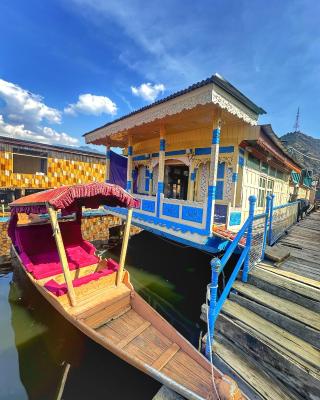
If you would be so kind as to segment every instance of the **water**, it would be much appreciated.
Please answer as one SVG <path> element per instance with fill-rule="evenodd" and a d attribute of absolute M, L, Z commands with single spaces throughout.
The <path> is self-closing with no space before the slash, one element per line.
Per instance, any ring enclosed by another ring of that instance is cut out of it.
<path fill-rule="evenodd" d="M 128 399 L 151 399 L 160 387 L 159 383 L 130 366 L 88 338 L 63 319 L 43 298 L 28 281 L 21 282 L 14 280 L 12 271 L 4 271 L 0 276 L 0 400 L 41 399 Z M 143 231 L 131 239 L 129 245 L 127 264 L 133 284 L 138 292 L 197 347 L 200 330 L 199 321 L 200 307 L 204 300 L 206 285 L 210 277 L 210 256 L 195 250 L 174 245 Z M 119 248 L 114 248 L 111 255 L 116 259 L 119 254 Z"/>

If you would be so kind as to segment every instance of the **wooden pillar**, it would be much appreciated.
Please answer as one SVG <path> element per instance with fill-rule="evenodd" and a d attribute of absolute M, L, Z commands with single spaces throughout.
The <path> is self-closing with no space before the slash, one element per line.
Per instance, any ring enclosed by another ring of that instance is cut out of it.
<path fill-rule="evenodd" d="M 232 207 L 235 207 L 236 205 L 236 201 L 237 189 L 239 173 L 239 159 L 238 161 L 239 156 L 239 152 L 238 148 L 236 148 L 234 153 L 234 157 L 232 171 L 233 169 L 232 178 L 232 190 L 231 203 Z"/>
<path fill-rule="evenodd" d="M 51 207 L 48 207 L 48 211 L 53 232 L 56 243 L 59 256 L 60 262 L 62 266 L 64 275 L 68 290 L 68 295 L 72 306 L 76 306 L 76 297 L 69 268 L 62 237 L 60 229 L 58 222 L 57 213 L 58 212 Z"/>
<path fill-rule="evenodd" d="M 194 201 L 195 193 L 195 183 L 197 171 L 199 169 L 195 168 L 195 165 L 193 161 L 191 161 L 189 172 L 189 178 L 188 193 L 188 197 L 187 197 L 189 201 Z"/>
<path fill-rule="evenodd" d="M 105 181 L 108 183 L 110 180 L 110 145 L 107 145 L 106 148 L 106 168 Z"/>
<path fill-rule="evenodd" d="M 132 137 L 130 134 L 128 137 L 128 149 L 127 168 L 127 191 L 130 193 L 134 192 L 133 191 L 132 172 L 132 167 L 133 163 L 132 162 L 133 154 Z"/>
<path fill-rule="evenodd" d="M 149 189 L 148 193 L 150 197 L 151 196 L 153 191 L 153 170 L 151 164 L 150 164 L 148 168 L 149 174 Z"/>
<path fill-rule="evenodd" d="M 163 198 L 164 188 L 164 180 L 165 158 L 166 142 L 165 137 L 165 127 L 161 125 L 160 130 L 160 134 L 159 155 L 159 163 L 158 180 L 157 201 L 157 217 L 161 216 L 160 215 L 160 200 L 162 196 Z"/>
<path fill-rule="evenodd" d="M 128 211 L 126 223 L 123 238 L 121 251 L 119 265 L 119 269 L 117 275 L 117 280 L 116 282 L 117 286 L 121 283 L 122 279 L 125 262 L 130 234 L 130 230 L 132 217 L 132 208 L 129 208 Z"/>
<path fill-rule="evenodd" d="M 214 120 L 213 124 L 212 139 L 209 172 L 208 186 L 207 205 L 207 213 L 206 230 L 209 236 L 212 234 L 212 227 L 214 222 L 215 204 L 215 199 L 217 176 L 218 161 L 219 151 L 220 137 L 221 119 L 219 118 L 218 120 Z"/>

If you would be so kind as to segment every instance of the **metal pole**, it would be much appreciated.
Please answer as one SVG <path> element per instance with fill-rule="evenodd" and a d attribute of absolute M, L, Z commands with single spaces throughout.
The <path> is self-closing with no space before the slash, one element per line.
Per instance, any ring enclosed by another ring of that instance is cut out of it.
<path fill-rule="evenodd" d="M 270 209 L 271 201 L 271 197 L 269 194 L 266 198 L 266 202 L 265 221 L 264 231 L 263 240 L 263 244 L 261 257 L 262 261 L 264 258 L 266 245 L 267 243 L 268 228 L 268 224 Z"/>
<path fill-rule="evenodd" d="M 244 264 L 242 275 L 242 280 L 243 282 L 247 282 L 248 278 L 249 266 L 250 257 L 250 253 L 252 238 L 252 231 L 254 212 L 256 200 L 256 196 L 252 195 L 249 198 L 249 217 L 250 221 L 249 223 L 246 242 L 246 246 L 248 249 L 248 253 L 245 259 Z"/>
<path fill-rule="evenodd" d="M 268 239 L 268 245 L 271 245 L 272 243 L 272 232 L 273 214 L 274 201 L 275 195 L 273 194 L 271 195 L 270 210 L 269 224 Z"/>
<path fill-rule="evenodd" d="M 221 266 L 221 262 L 219 258 L 215 258 L 211 260 L 211 284 L 207 285 L 210 290 L 210 295 L 209 310 L 206 312 L 208 313 L 207 322 L 208 329 L 205 354 L 207 358 L 210 358 L 212 350 L 212 345 L 213 343 L 216 314 L 215 312 L 217 301 L 218 279 Z"/>

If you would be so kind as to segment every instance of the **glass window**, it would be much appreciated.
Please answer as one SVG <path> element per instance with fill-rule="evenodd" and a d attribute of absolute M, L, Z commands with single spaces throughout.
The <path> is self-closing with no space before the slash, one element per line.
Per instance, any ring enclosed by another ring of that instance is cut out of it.
<path fill-rule="evenodd" d="M 274 189 L 274 180 L 268 179 L 267 186 L 267 196 L 272 194 Z"/>
<path fill-rule="evenodd" d="M 269 169 L 269 175 L 273 177 L 276 177 L 276 169 L 271 167 Z"/>
<path fill-rule="evenodd" d="M 257 170 L 260 170 L 260 160 L 255 157 L 251 154 L 248 154 L 247 167 L 250 168 Z"/>
<path fill-rule="evenodd" d="M 267 179 L 263 177 L 260 177 L 259 180 L 258 197 L 257 206 L 259 207 L 263 207 L 265 206 L 266 190 L 267 183 Z"/>
<path fill-rule="evenodd" d="M 263 163 L 262 161 L 261 166 L 261 172 L 267 174 L 268 174 L 268 165 L 267 163 Z"/>

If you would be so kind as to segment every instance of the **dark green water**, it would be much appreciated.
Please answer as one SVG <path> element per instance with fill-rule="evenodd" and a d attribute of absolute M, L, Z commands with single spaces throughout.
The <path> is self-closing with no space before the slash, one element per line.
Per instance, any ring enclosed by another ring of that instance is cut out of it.
<path fill-rule="evenodd" d="M 20 282 L 14 279 L 12 271 L 0 271 L 0 400 L 41 399 L 133 399 L 151 399 L 160 386 L 157 382 L 127 364 L 83 335 L 59 315 L 27 281 Z M 174 245 L 145 232 L 130 239 L 127 261 L 127 268 L 130 272 L 132 281 L 137 291 L 197 347 L 200 330 L 200 308 L 205 298 L 205 289 L 210 277 L 210 256 L 195 250 Z M 62 398 L 59 393 L 64 376 L 65 382 Z M 116 247 L 112 252 L 115 258 L 120 252 Z"/>

